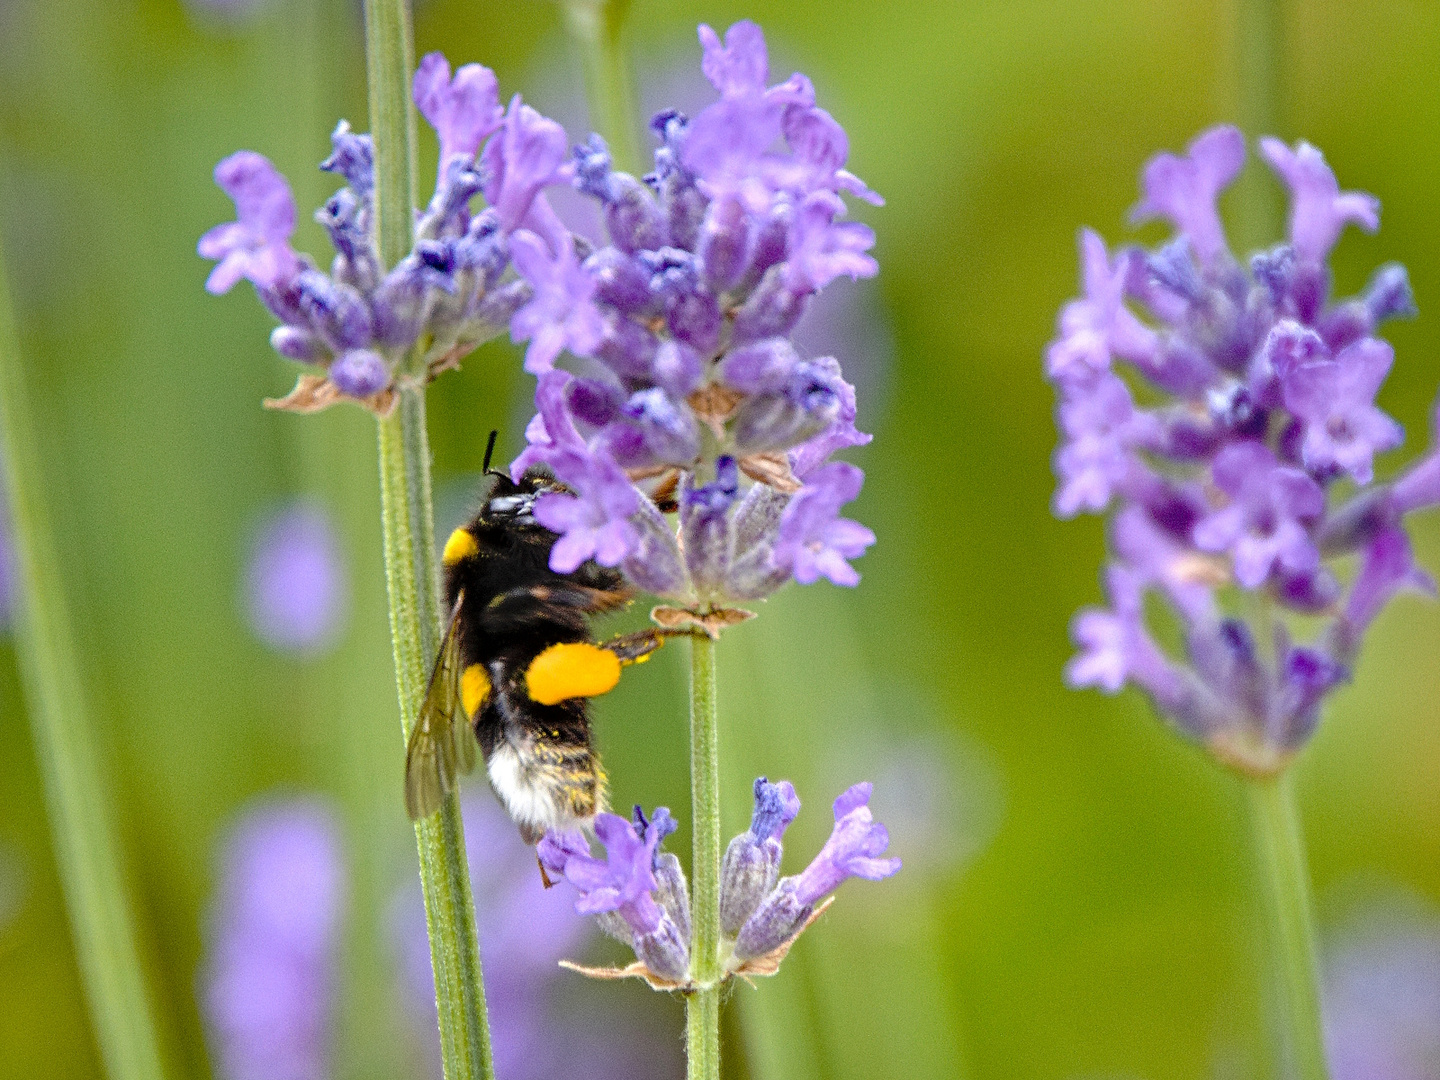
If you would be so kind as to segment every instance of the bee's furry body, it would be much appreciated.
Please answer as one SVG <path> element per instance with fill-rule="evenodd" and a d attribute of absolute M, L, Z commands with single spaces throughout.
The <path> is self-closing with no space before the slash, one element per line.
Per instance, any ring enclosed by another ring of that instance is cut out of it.
<path fill-rule="evenodd" d="M 591 689 L 549 704 L 531 696 L 535 659 L 558 645 L 581 643 L 582 656 L 610 651 L 614 667 L 642 658 L 661 643 L 658 634 L 647 632 L 594 648 L 589 616 L 622 606 L 631 596 L 619 572 L 587 561 L 571 574 L 556 573 L 548 563 L 557 536 L 533 519 L 533 501 L 545 492 L 565 490 L 543 470 L 531 469 L 517 482 L 498 474 L 480 510 L 445 546 L 445 592 L 453 616 L 416 732 L 424 726 L 429 740 L 452 721 L 436 718 L 453 697 L 462 696 L 492 784 L 528 842 L 536 842 L 547 829 L 585 826 L 605 805 L 605 780 L 593 742 L 586 697 Z M 417 755 L 415 737 L 407 761 L 407 794 L 412 816 L 424 816 L 450 788 L 457 754 L 451 751 L 448 773 L 444 753 Z M 431 762 L 439 768 L 439 796 L 423 785 Z M 448 676 L 452 689 L 437 685 Z"/>

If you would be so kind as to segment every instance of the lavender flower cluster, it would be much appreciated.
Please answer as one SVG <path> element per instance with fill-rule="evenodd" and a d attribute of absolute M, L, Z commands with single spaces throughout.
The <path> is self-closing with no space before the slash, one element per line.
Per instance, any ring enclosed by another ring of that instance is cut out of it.
<path fill-rule="evenodd" d="M 1246 142 L 1237 129 L 1223 125 L 1200 134 L 1183 157 L 1160 153 L 1146 165 L 1136 219 L 1167 218 L 1179 235 L 1154 252 L 1128 247 L 1112 258 L 1094 231 L 1080 234 L 1084 296 L 1065 305 L 1046 358 L 1046 373 L 1059 392 L 1056 514 L 1111 511 L 1112 560 L 1104 575 L 1110 607 L 1081 612 L 1071 630 L 1082 651 L 1066 669 L 1068 683 L 1116 692 L 1127 682 L 1141 687 L 1169 720 L 1235 767 L 1264 774 L 1280 768 L 1313 732 L 1323 699 L 1348 679 L 1365 629 L 1394 594 L 1405 586 L 1434 591 L 1430 578 L 1415 565 L 1404 526 L 1407 515 L 1440 503 L 1440 448 L 1386 484 L 1375 482 L 1373 458 L 1401 445 L 1402 428 L 1374 404 L 1394 352 L 1374 331 L 1386 319 L 1415 313 L 1407 275 L 1400 265 L 1382 266 L 1360 296 L 1331 301 L 1328 256 L 1346 224 L 1378 228 L 1378 203 L 1368 195 L 1342 192 L 1319 150 L 1302 141 L 1292 149 L 1272 137 L 1260 140 L 1260 153 L 1289 188 L 1289 240 L 1239 263 L 1227 244 L 1215 201 L 1244 165 Z M 1147 624 L 1144 598 L 1153 591 L 1165 599 L 1182 626 L 1184 662 L 1160 647 Z M 1319 617 L 1325 628 L 1309 643 L 1294 642 L 1288 625 L 1294 616 Z M 1359 553 L 1359 569 L 1346 587 L 1337 571 L 1336 560 Z"/>
<path fill-rule="evenodd" d="M 289 247 L 296 214 L 289 186 L 264 157 L 244 150 L 219 163 L 215 179 L 236 202 L 238 220 L 212 229 L 199 243 L 200 254 L 219 260 L 206 286 L 218 294 L 247 277 L 282 324 L 271 336 L 276 351 L 324 370 L 304 378 L 282 406 L 306 412 L 348 396 L 384 413 L 396 387 L 429 378 L 508 326 L 514 340 L 528 342 L 524 367 L 539 377 L 527 448 L 511 466 L 517 477 L 530 465 L 544 464 L 574 492 L 541 498 L 536 518 L 560 535 L 550 565 L 567 574 L 589 559 L 622 569 L 637 586 L 696 610 L 766 597 L 787 581 L 858 583 L 850 563 L 875 541 L 872 531 L 838 514 L 864 483 L 861 470 L 830 455 L 871 440 L 855 428 L 856 398 L 835 357 L 802 358 L 788 337 L 813 296 L 839 276 L 873 277 L 873 232 L 845 219 L 843 192 L 878 205 L 882 200 L 846 168 L 848 139 L 802 74 L 770 87 L 766 44 L 758 26 L 741 21 L 722 39 L 702 25 L 703 70 L 720 97 L 691 120 L 672 109 L 655 116 L 655 170 L 641 179 L 616 170 L 598 135 L 568 154 L 564 130 L 515 99 L 502 111 L 492 72 L 472 63 L 453 74 L 440 53 L 425 56 L 414 79 L 414 101 L 440 137 L 440 167 L 434 197 L 418 219 L 414 249 L 393 269 L 382 267 L 372 238 L 372 143 L 341 122 L 324 167 L 348 181 L 318 215 L 338 251 L 328 276 Z M 599 203 L 609 238 L 603 246 L 566 230 L 542 192 L 567 183 Z M 661 514 L 674 503 L 680 511 L 679 538 Z M 576 373 L 553 366 L 568 350 Z M 471 200 L 482 193 L 489 206 L 472 214 Z"/>
<path fill-rule="evenodd" d="M 604 142 L 595 136 L 574 151 L 573 183 L 600 205 L 610 243 L 596 249 L 580 237 L 548 248 L 540 238 L 519 234 L 510 243 L 516 267 L 535 292 L 511 323 L 512 337 L 529 342 L 524 366 L 539 377 L 536 415 L 512 472 L 542 462 L 576 493 L 547 495 L 536 505 L 536 519 L 563 536 L 552 554 L 551 568 L 568 573 L 587 559 L 618 567 L 639 587 L 693 609 L 763 598 L 791 579 L 855 585 L 859 576 L 848 563 L 875 540 L 869 529 L 839 516 L 839 508 L 857 496 L 864 476 L 854 465 L 829 460 L 834 451 L 870 441 L 855 426 L 855 395 L 834 357 L 803 358 L 788 338 L 810 298 L 839 276 L 874 276 L 871 229 L 842 219 L 845 192 L 878 205 L 882 200 L 844 168 L 849 146 L 841 125 L 815 103 L 814 86 L 800 73 L 770 87 L 765 39 L 756 24 L 741 21 L 722 39 L 702 25 L 703 71 L 720 97 L 691 119 L 673 110 L 659 113 L 650 125 L 660 141 L 653 172 L 640 179 L 614 169 Z M 657 509 L 678 489 L 679 538 Z M 577 359 L 576 375 L 553 369 L 562 349 Z"/>
<path fill-rule="evenodd" d="M 218 261 L 205 286 L 211 293 L 224 293 L 245 277 L 281 324 L 270 337 L 277 352 L 325 371 L 324 379 L 303 380 L 290 404 L 304 412 L 344 397 L 363 401 L 384 412 L 398 379 L 426 380 L 508 326 L 512 315 L 530 299 L 530 285 L 509 275 L 511 238 L 518 231 L 564 243 L 564 228 L 539 192 L 568 176 L 565 130 L 515 98 L 502 110 L 494 72 L 473 63 L 453 73 L 444 57 L 434 52 L 423 59 L 413 79 L 415 105 L 439 135 L 440 152 L 436 188 L 428 206 L 417 214 L 414 248 L 393 269 L 382 266 L 373 233 L 374 170 L 371 138 L 340 122 L 332 136 L 333 153 L 320 166 L 347 181 L 315 216 L 328 232 L 336 252 L 328 275 L 290 247 L 297 214 L 289 184 L 261 154 L 241 150 L 218 163 L 215 181 L 235 202 L 238 220 L 210 229 L 198 243 L 199 254 Z M 472 214 L 472 198 L 482 193 L 489 206 Z"/>
<path fill-rule="evenodd" d="M 763 777 L 755 781 L 752 827 L 730 840 L 722 865 L 719 903 L 725 974 L 772 974 L 796 937 L 809 925 L 825 897 L 851 876 L 878 881 L 899 872 L 900 859 L 881 857 L 890 842 L 886 828 L 873 820 L 868 804 L 873 785 L 857 783 L 834 802 L 835 826 L 829 839 L 806 869 L 797 875 L 779 878 L 783 833 L 800 811 L 800 801 L 788 780 L 773 784 Z M 663 839 L 677 827 L 667 808 L 659 807 L 648 820 L 637 805 L 632 822 L 613 814 L 599 814 L 594 829 L 605 850 L 605 859 L 596 858 L 580 832 L 550 832 L 540 841 L 539 858 L 548 874 L 566 880 L 581 892 L 575 909 L 595 916 L 602 929 L 634 950 L 639 966 L 633 971 L 662 986 L 689 986 L 691 926 L 688 886 L 677 857 L 662 850 Z"/>

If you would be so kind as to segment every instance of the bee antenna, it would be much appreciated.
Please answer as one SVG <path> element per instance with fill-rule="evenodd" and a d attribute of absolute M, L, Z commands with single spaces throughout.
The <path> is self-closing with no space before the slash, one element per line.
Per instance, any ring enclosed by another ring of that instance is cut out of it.
<path fill-rule="evenodd" d="M 491 466 L 492 457 L 498 435 L 498 430 L 492 429 L 489 435 L 482 467 L 482 474 L 489 475 L 492 473 Z"/>

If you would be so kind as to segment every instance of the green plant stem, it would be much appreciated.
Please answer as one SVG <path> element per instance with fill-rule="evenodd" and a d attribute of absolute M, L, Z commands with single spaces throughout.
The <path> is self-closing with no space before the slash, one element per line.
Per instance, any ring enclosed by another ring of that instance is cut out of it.
<path fill-rule="evenodd" d="M 692 931 L 691 977 L 700 987 L 687 997 L 687 1080 L 719 1080 L 720 938 L 719 913 L 719 884 L 721 851 L 715 641 L 699 634 L 691 638 L 692 656 L 690 721 L 693 848 L 691 875 Z"/>
<path fill-rule="evenodd" d="M 1264 135 L 1282 135 L 1281 99 L 1281 77 L 1283 62 L 1283 5 L 1281 0 L 1238 0 L 1235 47 L 1238 66 L 1238 122 L 1248 138 L 1254 139 Z M 1280 193 L 1269 171 L 1253 161 L 1237 185 L 1240 193 L 1236 227 L 1240 252 L 1270 245 L 1279 239 L 1282 221 Z"/>
<path fill-rule="evenodd" d="M 1247 784 L 1259 870 L 1267 901 L 1275 973 L 1281 994 L 1280 1017 L 1284 1040 L 1282 1059 L 1291 1062 L 1294 1070 L 1281 1070 L 1281 1076 L 1291 1073 L 1300 1080 L 1326 1080 L 1327 1072 L 1324 1050 L 1317 961 L 1311 912 L 1310 889 L 1303 838 L 1287 773 L 1276 777 L 1247 779 Z"/>
<path fill-rule="evenodd" d="M 607 142 L 615 168 L 638 175 L 641 170 L 641 149 L 636 128 L 637 108 L 629 66 L 622 40 L 624 20 L 630 0 L 564 0 L 563 7 L 567 28 L 580 47 L 583 56 L 592 124 Z"/>
<path fill-rule="evenodd" d="M 439 574 L 435 554 L 432 493 L 423 382 L 402 383 L 394 413 L 379 422 L 379 449 L 385 566 L 403 737 L 408 741 L 442 632 Z M 457 797 L 452 793 L 439 812 L 415 825 L 435 984 L 443 1065 L 446 1080 L 493 1080 L 494 1073 L 472 896 Z M 408 5 L 402 0 L 365 0 L 365 18 L 371 128 L 375 159 L 375 231 L 383 265 L 394 266 L 408 251 L 413 240 L 415 153 L 414 115 L 409 99 L 413 52 Z"/>
<path fill-rule="evenodd" d="M 10 510 L 10 526 L 18 573 L 16 638 L 22 679 L 46 798 L 46 806 L 78 963 L 99 1048 L 110 1080 L 162 1080 L 165 1070 L 124 882 L 119 835 L 108 799 L 109 786 L 99 760 L 64 591 L 60 563 L 46 504 L 42 457 L 30 410 L 3 264 L 0 252 L 0 426 Z"/>

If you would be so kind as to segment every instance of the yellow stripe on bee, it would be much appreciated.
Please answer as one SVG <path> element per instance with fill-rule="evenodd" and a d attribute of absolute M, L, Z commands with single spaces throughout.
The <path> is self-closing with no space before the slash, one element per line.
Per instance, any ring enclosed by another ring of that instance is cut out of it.
<path fill-rule="evenodd" d="M 547 648 L 532 661 L 526 673 L 527 691 L 531 699 L 541 704 L 550 705 L 572 698 L 599 696 L 613 689 L 620 677 L 620 661 L 613 652 L 588 643 L 558 643 Z"/>
<path fill-rule="evenodd" d="M 478 545 L 473 535 L 462 527 L 455 530 L 446 541 L 442 556 L 442 562 L 444 566 L 452 566 L 478 553 Z"/>
<path fill-rule="evenodd" d="M 480 664 L 471 664 L 462 671 L 460 683 L 462 704 L 468 716 L 474 718 L 490 693 L 491 683 L 484 666 Z"/>

